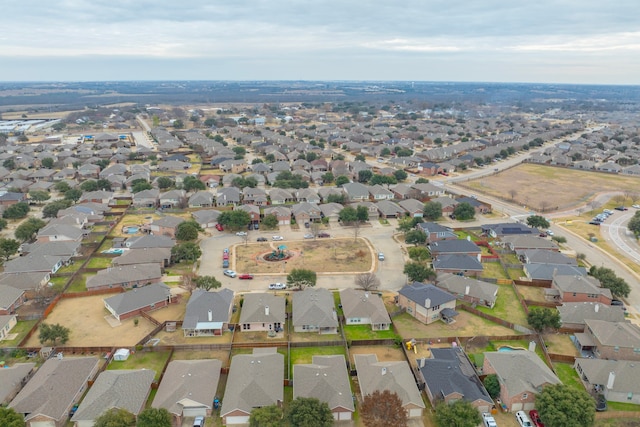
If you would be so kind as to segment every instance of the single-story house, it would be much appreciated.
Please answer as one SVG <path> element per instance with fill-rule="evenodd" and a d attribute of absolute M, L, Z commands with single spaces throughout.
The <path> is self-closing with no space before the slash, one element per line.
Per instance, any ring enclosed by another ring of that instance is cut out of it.
<path fill-rule="evenodd" d="M 391 319 L 384 305 L 382 298 L 376 293 L 355 289 L 348 288 L 340 291 L 340 297 L 346 325 L 353 325 L 370 324 L 373 330 L 389 330 L 391 323 Z"/>
<path fill-rule="evenodd" d="M 86 286 L 87 290 L 100 289 L 106 289 L 120 286 L 124 288 L 138 288 L 150 284 L 160 282 L 162 275 L 161 269 L 159 265 L 154 263 L 142 264 L 126 265 L 115 267 L 110 267 L 106 269 L 98 271 L 96 275 L 89 277 L 86 281 Z"/>
<path fill-rule="evenodd" d="M 594 394 L 602 394 L 607 401 L 623 403 L 640 404 L 640 371 L 634 361 L 622 360 L 609 360 L 586 358 L 575 358 L 574 367 L 587 391 Z"/>
<path fill-rule="evenodd" d="M 596 358 L 604 359 L 640 361 L 640 354 L 637 349 L 640 349 L 640 327 L 627 321 L 617 322 L 610 322 L 602 320 L 590 319 L 584 319 L 585 325 L 584 332 L 574 334 L 576 341 L 576 345 L 580 350 L 585 351 L 591 350 Z"/>
<path fill-rule="evenodd" d="M 117 320 L 122 321 L 140 315 L 140 313 L 151 311 L 168 306 L 176 297 L 172 298 L 170 288 L 163 283 L 155 283 L 138 288 L 103 299 L 105 307 Z"/>
<path fill-rule="evenodd" d="M 294 293 L 292 303 L 294 332 L 316 332 L 322 334 L 337 334 L 338 330 L 338 322 L 333 295 L 330 291 L 320 288 L 308 288 L 303 291 Z"/>
<path fill-rule="evenodd" d="M 244 296 L 244 302 L 241 311 L 240 319 L 241 331 L 278 331 L 282 330 L 286 321 L 285 302 L 285 298 L 267 293 L 249 293 Z"/>
<path fill-rule="evenodd" d="M 225 288 L 215 292 L 211 292 L 200 289 L 195 289 L 190 297 L 186 307 L 186 311 L 182 327 L 185 337 L 211 336 L 220 335 L 229 328 L 229 323 L 231 318 L 233 306 L 234 292 L 229 289 Z"/>
<path fill-rule="evenodd" d="M 6 366 L 2 369 L 0 369 L 0 405 L 5 405 L 9 403 L 29 380 L 34 373 L 35 363 L 18 363 L 11 366 Z"/>
<path fill-rule="evenodd" d="M 618 306 L 611 306 L 599 303 L 589 302 L 577 302 L 573 303 L 564 303 L 560 306 L 556 307 L 560 315 L 562 328 L 572 329 L 582 331 L 584 330 L 586 319 L 595 320 L 601 320 L 609 322 L 621 322 L 625 321 L 624 310 Z"/>

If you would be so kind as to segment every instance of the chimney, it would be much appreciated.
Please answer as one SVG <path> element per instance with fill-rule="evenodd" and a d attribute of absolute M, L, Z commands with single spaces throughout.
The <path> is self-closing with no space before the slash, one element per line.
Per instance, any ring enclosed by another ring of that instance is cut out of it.
<path fill-rule="evenodd" d="M 470 290 L 470 286 L 468 284 L 465 288 L 465 295 L 469 295 Z"/>
<path fill-rule="evenodd" d="M 431 300 L 430 298 L 426 298 L 425 301 L 424 306 L 425 304 L 425 308 L 430 308 L 431 304 Z"/>
<path fill-rule="evenodd" d="M 265 316 L 268 316 L 269 314 L 269 306 L 265 306 Z"/>
<path fill-rule="evenodd" d="M 595 312 L 598 313 L 599 311 L 599 305 L 597 302 L 594 307 Z"/>
<path fill-rule="evenodd" d="M 535 352 L 536 344 L 537 343 L 533 340 L 529 342 L 529 345 L 528 350 L 531 352 Z"/>
<path fill-rule="evenodd" d="M 208 322 L 212 322 L 212 310 L 208 310 Z"/>
<path fill-rule="evenodd" d="M 425 364 L 425 360 L 426 360 L 425 358 L 421 358 L 419 361 L 419 366 L 420 368 L 424 368 Z"/>
<path fill-rule="evenodd" d="M 467 241 L 471 241 L 471 239 L 469 235 L 467 235 L 467 239 L 466 237 Z"/>
<path fill-rule="evenodd" d="M 385 375 L 387 373 L 387 369 L 386 367 L 382 367 L 381 372 L 382 375 Z"/>
<path fill-rule="evenodd" d="M 610 390 L 611 389 L 612 389 L 614 384 L 615 378 L 615 372 L 611 371 L 609 374 L 606 387 Z"/>

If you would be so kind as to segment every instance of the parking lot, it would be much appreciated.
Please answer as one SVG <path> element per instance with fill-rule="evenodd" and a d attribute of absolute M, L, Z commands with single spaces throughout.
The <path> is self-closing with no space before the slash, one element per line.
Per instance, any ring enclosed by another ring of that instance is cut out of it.
<path fill-rule="evenodd" d="M 370 225 L 360 227 L 359 237 L 369 240 L 368 250 L 373 251 L 372 255 L 374 259 L 373 270 L 381 281 L 381 289 L 388 290 L 399 290 L 406 282 L 406 277 L 402 272 L 404 264 L 403 248 L 393 239 L 397 224 L 395 220 L 390 220 L 388 225 L 383 225 L 376 221 L 371 221 Z M 243 237 L 237 236 L 232 232 L 221 232 L 214 229 L 211 232 L 212 236 L 202 241 L 201 246 L 203 253 L 198 275 L 212 275 L 222 282 L 224 286 L 235 291 L 250 291 L 267 290 L 269 284 L 279 282 L 286 283 L 286 274 L 262 275 L 255 276 L 253 280 L 241 280 L 223 275 L 222 260 L 223 249 L 244 243 Z M 304 235 L 310 231 L 303 228 L 299 230 L 292 230 L 290 226 L 281 226 L 277 231 L 253 230 L 248 232 L 248 242 L 256 242 L 259 237 L 264 237 L 271 241 L 273 235 L 283 236 L 285 245 L 287 241 L 298 240 L 304 240 Z M 317 286 L 330 289 L 340 289 L 354 287 L 354 274 L 334 273 L 323 273 L 318 275 Z M 332 238 L 318 239 L 319 242 L 324 242 L 329 246 L 333 237 L 354 237 L 354 228 L 332 224 L 330 228 L 321 230 L 330 234 Z M 235 269 L 235 262 L 232 249 L 230 268 Z M 378 252 L 384 252 L 385 261 L 378 261 Z"/>

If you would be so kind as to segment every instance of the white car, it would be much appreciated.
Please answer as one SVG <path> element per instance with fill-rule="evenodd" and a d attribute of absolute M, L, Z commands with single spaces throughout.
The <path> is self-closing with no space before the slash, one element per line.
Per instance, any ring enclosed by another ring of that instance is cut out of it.
<path fill-rule="evenodd" d="M 520 427 L 533 427 L 533 425 L 530 420 L 529 418 L 524 411 L 517 411 L 515 415 L 517 421 Z"/>
<path fill-rule="evenodd" d="M 247 236 L 247 232 L 241 231 L 240 231 L 236 233 L 236 236 Z"/>
<path fill-rule="evenodd" d="M 223 274 L 226 276 L 233 278 L 235 278 L 237 274 L 235 271 L 231 270 L 224 270 Z"/>
<path fill-rule="evenodd" d="M 269 284 L 268 288 L 271 290 L 281 290 L 286 289 L 286 285 L 282 283 L 271 283 L 273 284 Z"/>
<path fill-rule="evenodd" d="M 554 236 L 554 235 L 553 231 L 549 229 L 550 230 L 546 230 L 546 233 L 550 236 Z"/>
<path fill-rule="evenodd" d="M 314 237 L 314 235 L 310 233 L 308 233 L 304 235 L 304 239 L 313 239 Z"/>
<path fill-rule="evenodd" d="M 386 259 L 385 258 L 384 253 L 380 252 L 378 254 L 378 260 L 382 261 Z"/>
<path fill-rule="evenodd" d="M 272 236 L 272 240 L 275 241 L 281 241 L 285 239 L 281 236 Z"/>
<path fill-rule="evenodd" d="M 632 205 L 632 207 L 636 209 L 640 209 L 640 205 L 636 204 Z"/>

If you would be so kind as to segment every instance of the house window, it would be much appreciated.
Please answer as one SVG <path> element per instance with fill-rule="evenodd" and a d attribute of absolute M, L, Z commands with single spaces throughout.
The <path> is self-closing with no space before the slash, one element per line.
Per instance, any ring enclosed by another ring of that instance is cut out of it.
<path fill-rule="evenodd" d="M 573 292 L 572 296 L 575 297 L 577 296 L 576 292 Z"/>
<path fill-rule="evenodd" d="M 640 348 L 635 348 L 634 347 L 633 352 L 637 354 L 638 353 L 640 353 Z"/>
<path fill-rule="evenodd" d="M 526 400 L 528 397 L 528 393 L 523 393 L 522 396 L 522 400 Z"/>
<path fill-rule="evenodd" d="M 242 326 L 243 330 L 250 330 L 250 324 L 243 324 Z"/>
<path fill-rule="evenodd" d="M 618 352 L 619 350 L 619 346 L 615 346 L 614 348 L 614 352 Z"/>

